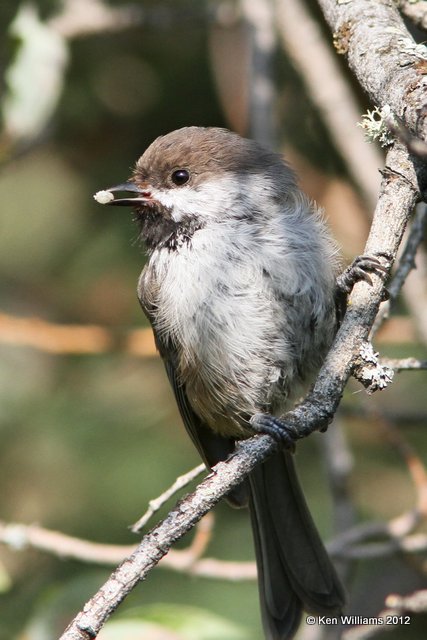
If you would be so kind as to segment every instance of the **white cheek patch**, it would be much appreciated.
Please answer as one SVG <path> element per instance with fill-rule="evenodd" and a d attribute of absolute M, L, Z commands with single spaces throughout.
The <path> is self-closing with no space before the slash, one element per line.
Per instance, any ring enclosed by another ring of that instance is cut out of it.
<path fill-rule="evenodd" d="M 164 206 L 170 209 L 173 220 L 177 222 L 188 216 L 192 216 L 204 218 L 212 218 L 216 219 L 221 216 L 221 212 L 228 210 L 232 207 L 236 200 L 238 193 L 238 186 L 232 176 L 226 176 L 222 176 L 209 180 L 196 187 L 189 185 L 173 188 L 161 190 L 152 189 L 152 197 L 157 200 Z"/>

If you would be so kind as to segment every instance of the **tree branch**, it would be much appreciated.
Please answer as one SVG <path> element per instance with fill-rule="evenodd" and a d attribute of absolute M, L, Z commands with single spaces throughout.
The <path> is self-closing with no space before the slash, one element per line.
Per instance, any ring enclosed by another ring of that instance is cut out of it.
<path fill-rule="evenodd" d="M 246 441 L 238 448 L 238 453 L 225 462 L 220 463 L 213 468 L 213 472 L 200 484 L 195 491 L 179 502 L 163 521 L 147 534 L 132 555 L 124 560 L 107 581 L 76 617 L 61 637 L 61 640 L 87 640 L 95 637 L 104 623 L 122 601 L 159 561 L 169 551 L 170 547 L 199 521 L 223 496 L 244 479 L 256 465 L 266 459 L 278 446 L 269 436 L 259 436 Z"/>
<path fill-rule="evenodd" d="M 427 223 L 427 205 L 421 202 L 417 207 L 405 245 L 397 267 L 392 280 L 387 286 L 388 298 L 381 306 L 371 332 L 371 336 L 375 335 L 377 331 L 385 320 L 388 318 L 392 308 L 411 270 L 415 268 L 415 256 L 419 247 L 423 240 Z"/>
<path fill-rule="evenodd" d="M 427 7 L 425 1 L 414 2 L 410 0 L 397 0 L 397 5 L 400 11 L 408 18 L 418 27 L 421 29 L 427 30 Z"/>
<path fill-rule="evenodd" d="M 427 60 L 425 47 L 417 44 L 410 35 L 394 3 L 390 2 L 371 2 L 371 0 L 355 0 L 345 3 L 338 3 L 334 0 L 317 0 L 337 42 L 345 41 L 345 49 L 350 67 L 374 104 L 382 107 L 388 103 L 391 110 L 412 133 L 423 140 L 427 140 L 427 110 L 425 106 L 425 85 L 423 76 Z"/>
<path fill-rule="evenodd" d="M 362 132 L 356 125 L 360 117 L 360 113 L 355 102 L 355 95 L 349 82 L 345 77 L 336 55 L 325 39 L 321 26 L 312 16 L 305 3 L 300 0 L 276 0 L 277 26 L 286 51 L 291 57 L 302 78 L 311 98 L 319 111 L 338 151 L 344 160 L 354 182 L 358 186 L 369 209 L 373 211 L 377 200 L 379 184 L 378 169 L 384 161 L 382 152 L 374 145 L 367 145 Z"/>
<path fill-rule="evenodd" d="M 248 85 L 249 97 L 249 136 L 272 149 L 277 142 L 277 121 L 276 112 L 273 105 L 277 102 L 276 88 L 273 79 L 273 60 L 276 44 L 276 34 L 274 26 L 274 10 L 270 0 L 240 0 L 239 5 L 242 17 L 248 29 L 248 43 L 250 50 L 250 57 Z"/>

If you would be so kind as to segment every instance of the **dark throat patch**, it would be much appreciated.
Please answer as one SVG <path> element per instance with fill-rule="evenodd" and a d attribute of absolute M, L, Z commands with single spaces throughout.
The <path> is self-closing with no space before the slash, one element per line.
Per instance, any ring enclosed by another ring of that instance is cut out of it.
<path fill-rule="evenodd" d="M 159 248 L 167 248 L 171 251 L 175 251 L 185 244 L 189 244 L 194 233 L 203 226 L 198 219 L 193 216 L 184 218 L 179 222 L 175 222 L 170 216 L 169 211 L 160 211 L 156 208 L 151 208 L 145 207 L 142 209 L 136 210 L 134 218 L 139 227 L 141 240 L 143 240 L 149 252 Z"/>

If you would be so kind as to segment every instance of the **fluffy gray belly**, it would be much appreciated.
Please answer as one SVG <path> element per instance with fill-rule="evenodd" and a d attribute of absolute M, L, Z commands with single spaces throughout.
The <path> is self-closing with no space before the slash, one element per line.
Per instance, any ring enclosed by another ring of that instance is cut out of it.
<path fill-rule="evenodd" d="M 245 280 L 239 275 L 240 288 L 233 284 L 233 274 L 227 273 L 208 286 L 200 287 L 194 278 L 183 283 L 176 279 L 168 285 L 168 273 L 160 274 L 149 265 L 142 275 L 139 286 L 139 298 L 149 317 L 159 341 L 173 350 L 173 360 L 179 382 L 183 385 L 192 408 L 205 424 L 223 436 L 239 438 L 251 435 L 247 420 L 256 412 L 267 412 L 277 415 L 284 411 L 301 393 L 319 367 L 333 337 L 334 327 L 332 303 L 326 300 L 324 305 L 316 304 L 316 315 L 309 295 L 287 298 L 272 294 L 264 275 L 256 274 Z"/>

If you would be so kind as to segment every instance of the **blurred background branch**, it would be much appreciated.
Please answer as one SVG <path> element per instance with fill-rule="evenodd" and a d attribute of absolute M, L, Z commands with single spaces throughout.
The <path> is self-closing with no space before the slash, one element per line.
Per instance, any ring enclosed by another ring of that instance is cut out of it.
<path fill-rule="evenodd" d="M 157 355 L 151 329 L 135 329 L 125 332 L 105 327 L 90 325 L 67 325 L 51 323 L 39 318 L 22 318 L 0 313 L 0 341 L 9 344 L 27 346 L 51 353 L 62 354 L 72 353 L 87 354 L 99 354 L 110 351 L 121 351 L 142 357 L 151 357 Z"/>
<path fill-rule="evenodd" d="M 157 357 L 157 354 L 151 329 L 130 329 L 126 330 L 97 325 L 72 325 L 58 324 L 34 317 L 19 317 L 4 313 L 0 313 L 0 343 L 24 347 L 29 347 L 54 354 L 101 354 L 107 352 L 120 352 L 143 358 Z M 385 334 L 380 331 L 377 337 L 377 343 L 402 343 L 402 332 L 406 341 L 415 340 L 415 332 L 405 318 L 397 316 L 390 321 Z M 400 370 L 425 368 L 419 360 L 406 358 L 401 362 L 396 358 L 392 367 Z"/>
<path fill-rule="evenodd" d="M 403 15 L 410 19 L 416 26 L 422 29 L 427 30 L 427 8 L 423 2 L 410 0 L 397 0 L 397 5 L 401 12 L 402 11 Z"/>

